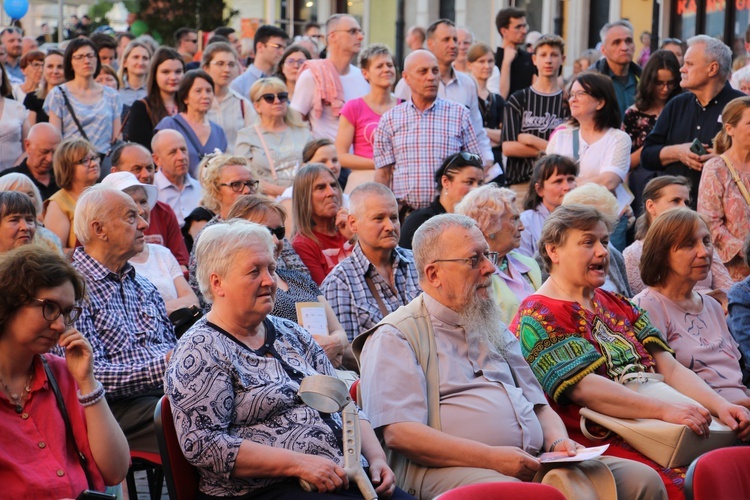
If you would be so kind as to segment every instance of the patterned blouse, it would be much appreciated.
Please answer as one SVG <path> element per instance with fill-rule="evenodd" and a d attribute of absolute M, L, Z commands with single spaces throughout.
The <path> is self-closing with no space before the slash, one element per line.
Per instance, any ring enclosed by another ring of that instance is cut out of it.
<path fill-rule="evenodd" d="M 318 297 L 322 295 L 322 292 L 309 276 L 299 271 L 281 268 L 277 268 L 276 272 L 279 278 L 286 282 L 289 289 L 286 291 L 279 287 L 277 291 L 272 315 L 298 323 L 296 307 L 296 303 L 301 302 L 318 302 Z"/>
<path fill-rule="evenodd" d="M 622 125 L 622 130 L 626 132 L 632 139 L 632 144 L 631 153 L 642 147 L 646 137 L 653 128 L 656 122 L 658 116 L 646 114 L 631 106 L 626 110 Z"/>
<path fill-rule="evenodd" d="M 740 191 L 723 159 L 719 157 L 709 160 L 704 166 L 699 187 L 697 210 L 708 218 L 709 227 L 715 248 L 721 258 L 734 281 L 740 281 L 750 274 L 750 268 L 743 262 L 742 247 L 750 226 L 750 207 Z M 750 172 L 738 170 L 738 175 L 749 191 L 750 189 Z"/>
<path fill-rule="evenodd" d="M 523 354 L 547 395 L 559 404 L 568 403 L 564 392 L 590 373 L 596 373 L 612 380 L 623 374 L 627 366 L 633 364 L 640 365 L 647 369 L 655 365 L 655 361 L 645 346 L 650 343 L 654 343 L 663 349 L 672 352 L 656 328 L 652 326 L 647 314 L 623 296 L 596 288 L 593 302 L 594 310 L 590 311 L 581 307 L 580 303 L 550 298 L 536 294 L 529 296 L 522 303 L 509 329 L 520 339 Z"/>
<path fill-rule="evenodd" d="M 323 414 L 300 402 L 296 395 L 301 381 L 305 376 L 317 374 L 335 376 L 335 372 L 324 352 L 304 329 L 287 320 L 269 316 L 263 322 L 266 329 L 266 344 L 258 350 L 252 350 L 230 334 L 203 317 L 183 336 L 174 352 L 165 376 L 165 392 L 172 404 L 175 426 L 181 447 L 188 461 L 199 469 L 201 493 L 215 496 L 239 496 L 287 479 L 283 478 L 239 478 L 231 476 L 243 439 L 254 443 L 327 458 L 343 466 L 340 413 Z"/>

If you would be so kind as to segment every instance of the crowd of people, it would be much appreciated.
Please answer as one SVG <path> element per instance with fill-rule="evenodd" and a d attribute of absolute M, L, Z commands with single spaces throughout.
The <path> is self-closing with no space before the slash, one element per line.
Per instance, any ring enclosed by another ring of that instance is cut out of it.
<path fill-rule="evenodd" d="M 706 436 L 711 419 L 720 419 L 743 441 L 750 437 L 750 97 L 733 87 L 745 81 L 742 68 L 732 77 L 732 50 L 716 38 L 666 39 L 659 50 L 636 53 L 633 26 L 623 19 L 601 27 L 601 47 L 575 61 L 573 76 L 562 78 L 566 42 L 556 34 L 529 34 L 525 11 L 505 7 L 495 17 L 502 44 L 496 51 L 447 18 L 408 31 L 409 54 L 400 62 L 383 43 L 363 47 L 364 33 L 354 16 L 334 13 L 322 27 L 311 22 L 294 41 L 278 26 L 258 26 L 250 59 L 240 57 L 236 32 L 218 27 L 198 52 L 199 32 L 185 27 L 174 33 L 174 49 L 128 33 L 82 35 L 46 51 L 22 46 L 18 28 L 0 31 L 0 286 L 0 423 L 0 477 L 15 496 L 77 497 L 80 492 L 121 484 L 128 467 L 128 449 L 158 453 L 152 413 L 162 397 L 169 398 L 182 451 L 200 473 L 199 498 L 298 498 L 310 484 L 309 498 L 359 497 L 344 468 L 342 416 L 310 408 L 296 396 L 303 378 L 320 373 L 359 385 L 362 464 L 381 498 L 431 498 L 458 486 L 483 482 L 572 480 L 590 496 L 598 485 L 579 479 L 589 466 L 604 468 L 621 499 L 682 498 L 686 467 L 662 467 L 617 436 L 608 437 L 609 450 L 596 461 L 541 472 L 540 452 L 568 453 L 596 444 L 579 428 L 579 410 L 584 407 L 615 417 L 658 419 Z M 617 383 L 623 374 L 652 371 L 696 404 L 674 404 L 637 393 Z"/>

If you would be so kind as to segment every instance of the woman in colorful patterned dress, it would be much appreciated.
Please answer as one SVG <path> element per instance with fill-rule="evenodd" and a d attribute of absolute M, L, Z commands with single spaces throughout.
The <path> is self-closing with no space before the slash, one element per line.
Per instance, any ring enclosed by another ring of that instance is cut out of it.
<path fill-rule="evenodd" d="M 541 257 L 551 276 L 536 293 L 526 298 L 510 328 L 520 339 L 522 351 L 553 405 L 565 422 L 571 438 L 585 445 L 595 444 L 583 436 L 579 427 L 579 408 L 587 407 L 604 414 L 625 418 L 651 418 L 686 425 L 698 435 L 705 435 L 713 413 L 745 439 L 750 435 L 750 411 L 742 406 L 733 405 L 716 393 L 694 373 L 677 362 L 671 349 L 651 323 L 647 314 L 622 296 L 602 290 L 609 264 L 607 246 L 611 225 L 595 208 L 579 205 L 563 206 L 553 212 L 545 222 L 539 245 Z M 666 383 L 695 400 L 702 405 L 669 404 L 641 395 L 614 381 L 634 366 L 662 374 Z M 639 460 L 654 467 L 661 474 L 670 497 L 681 498 L 685 470 L 662 468 L 628 446 L 618 438 L 610 438 L 610 446 L 606 454 Z"/>

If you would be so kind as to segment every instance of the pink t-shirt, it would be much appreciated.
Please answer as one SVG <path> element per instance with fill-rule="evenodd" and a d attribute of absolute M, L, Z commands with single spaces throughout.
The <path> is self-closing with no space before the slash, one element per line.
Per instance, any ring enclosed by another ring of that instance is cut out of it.
<path fill-rule="evenodd" d="M 381 116 L 372 110 L 366 103 L 363 98 L 356 98 L 345 103 L 341 111 L 341 115 L 345 117 L 354 127 L 353 148 L 353 152 L 355 155 L 371 159 L 373 158 L 373 148 L 374 136 Z"/>

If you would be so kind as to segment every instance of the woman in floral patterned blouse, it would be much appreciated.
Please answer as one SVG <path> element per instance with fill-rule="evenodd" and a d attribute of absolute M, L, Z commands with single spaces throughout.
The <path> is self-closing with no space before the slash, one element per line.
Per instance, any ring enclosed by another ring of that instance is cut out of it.
<path fill-rule="evenodd" d="M 647 314 L 623 296 L 600 289 L 606 278 L 609 261 L 607 246 L 611 222 L 592 207 L 580 205 L 563 205 L 554 211 L 545 222 L 539 245 L 541 258 L 551 277 L 536 292 L 524 300 L 510 328 L 519 338 L 523 353 L 554 407 L 563 419 L 572 439 L 587 446 L 594 444 L 584 437 L 579 427 L 579 407 L 587 407 L 604 414 L 624 418 L 651 418 L 686 425 L 700 436 L 706 433 L 713 413 L 731 427 L 739 429 L 741 439 L 750 436 L 750 410 L 731 404 L 715 392 L 694 373 L 677 362 L 660 333 L 651 323 Z M 702 406 L 669 404 L 637 393 L 616 382 L 617 378 L 633 369 L 633 365 L 663 375 L 666 383 L 698 402 Z M 662 468 L 630 448 L 618 438 L 612 438 L 607 454 L 637 460 L 650 465 L 661 474 L 670 497 L 679 497 L 685 472 Z"/>

